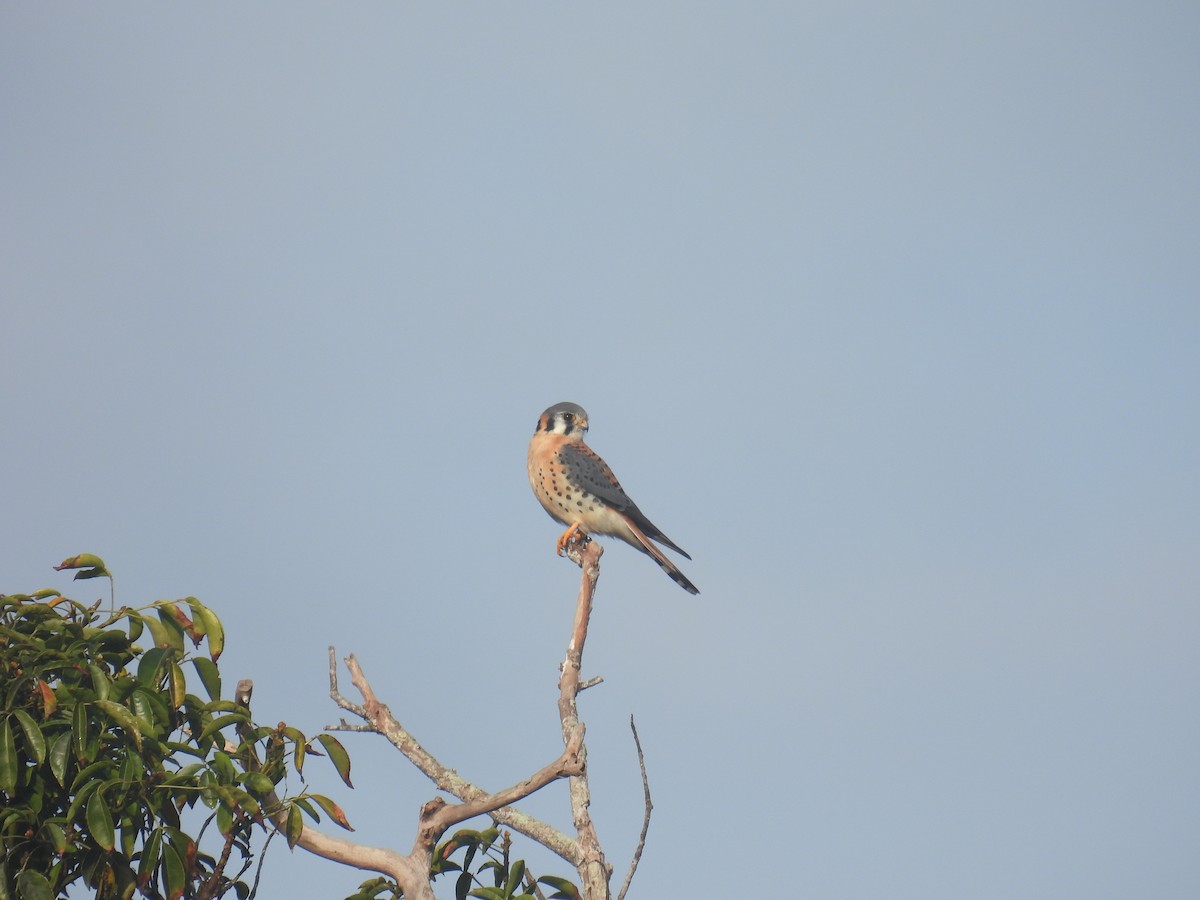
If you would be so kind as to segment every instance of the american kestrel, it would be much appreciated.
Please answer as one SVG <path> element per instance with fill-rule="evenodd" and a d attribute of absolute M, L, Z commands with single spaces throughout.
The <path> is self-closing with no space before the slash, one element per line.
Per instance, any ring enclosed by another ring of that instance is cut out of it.
<path fill-rule="evenodd" d="M 700 592 L 652 541 L 656 541 L 688 558 L 692 558 L 658 529 L 626 494 L 609 467 L 583 440 L 588 428 L 588 415 L 578 404 L 563 402 L 549 407 L 541 415 L 528 449 L 528 476 L 535 496 L 551 516 L 569 528 L 558 540 L 559 554 L 576 535 L 604 534 L 617 537 L 651 557 L 674 582 L 693 595 Z"/>

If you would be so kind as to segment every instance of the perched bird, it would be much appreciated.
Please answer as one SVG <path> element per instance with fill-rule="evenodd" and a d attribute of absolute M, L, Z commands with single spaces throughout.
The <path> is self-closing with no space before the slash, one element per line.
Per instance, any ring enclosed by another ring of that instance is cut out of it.
<path fill-rule="evenodd" d="M 672 541 L 647 518 L 627 495 L 609 467 L 583 440 L 588 428 L 588 415 L 578 404 L 563 402 L 551 406 L 542 413 L 528 448 L 528 476 L 535 496 L 553 518 L 569 527 L 556 544 L 560 555 L 568 543 L 578 535 L 603 534 L 617 537 L 651 557 L 673 581 L 691 594 L 699 594 L 698 590 L 653 542 L 657 541 L 689 559 L 689 555 Z"/>

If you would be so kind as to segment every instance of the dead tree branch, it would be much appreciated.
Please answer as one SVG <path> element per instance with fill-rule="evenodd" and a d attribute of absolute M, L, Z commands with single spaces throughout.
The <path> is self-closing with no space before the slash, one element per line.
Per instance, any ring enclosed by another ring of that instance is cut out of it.
<path fill-rule="evenodd" d="M 336 669 L 331 669 L 330 695 L 340 707 L 349 711 L 360 709 L 368 730 L 381 734 L 439 788 L 464 802 L 477 802 L 493 796 L 442 764 L 419 743 L 416 739 L 392 714 L 387 706 L 378 700 L 353 653 L 344 660 L 353 683 L 363 697 L 362 705 L 353 704 L 342 695 L 337 682 Z M 565 834 L 546 823 L 504 804 L 485 810 L 497 821 L 540 843 L 574 866 L 578 864 L 580 851 L 577 843 Z M 336 652 L 330 647 L 331 656 Z"/>
<path fill-rule="evenodd" d="M 567 547 L 566 554 L 582 568 L 581 584 L 571 636 L 561 670 L 558 707 L 564 743 L 568 741 L 575 730 L 583 727 L 578 718 L 577 697 L 580 690 L 580 675 L 583 652 L 589 625 L 595 588 L 599 575 L 599 559 L 603 552 L 597 541 L 582 543 L 573 540 Z M 610 894 L 609 885 L 612 869 L 605 859 L 589 812 L 590 790 L 586 770 L 586 747 L 583 751 L 583 770 L 568 780 L 574 827 L 578 835 L 580 858 L 576 864 L 585 900 L 608 900 Z"/>
<path fill-rule="evenodd" d="M 582 568 L 581 584 L 571 634 L 560 675 L 558 707 L 564 752 L 524 780 L 492 794 L 456 774 L 431 755 L 379 700 L 353 653 L 344 662 L 362 701 L 356 704 L 344 696 L 339 689 L 335 648 L 329 647 L 330 696 L 338 707 L 363 721 L 361 725 L 342 719 L 328 731 L 369 731 L 381 734 L 440 789 L 458 799 L 455 804 L 439 796 L 422 805 L 412 849 L 408 854 L 358 844 L 304 825 L 296 844 L 324 858 L 391 877 L 410 900 L 434 900 L 429 873 L 437 843 L 451 826 L 482 814 L 540 843 L 576 868 L 584 900 L 611 900 L 610 883 L 612 868 L 606 861 L 589 813 L 590 797 L 586 765 L 585 727 L 578 717 L 577 698 L 580 691 L 602 682 L 598 676 L 582 682 L 580 675 L 602 548 L 586 538 L 569 543 L 565 554 Z M 572 838 L 552 826 L 514 808 L 512 804 L 562 778 L 568 779 L 573 823 L 578 838 Z M 278 830 L 287 832 L 287 809 L 274 792 L 264 798 L 263 809 Z M 639 741 L 638 751 L 646 797 L 646 814 L 639 845 L 622 893 L 622 898 L 642 853 L 650 810 L 649 790 Z M 248 707 L 252 684 L 245 682 L 238 685 L 237 700 Z M 247 745 L 252 745 L 250 725 L 241 733 Z"/>

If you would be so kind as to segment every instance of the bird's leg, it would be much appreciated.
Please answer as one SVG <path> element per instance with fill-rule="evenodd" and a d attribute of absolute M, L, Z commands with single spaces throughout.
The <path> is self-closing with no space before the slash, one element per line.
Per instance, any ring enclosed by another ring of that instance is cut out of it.
<path fill-rule="evenodd" d="M 565 532 L 558 539 L 556 548 L 558 556 L 563 556 L 566 548 L 572 541 L 579 541 L 585 543 L 591 539 L 584 530 L 581 523 L 576 522 Z"/>

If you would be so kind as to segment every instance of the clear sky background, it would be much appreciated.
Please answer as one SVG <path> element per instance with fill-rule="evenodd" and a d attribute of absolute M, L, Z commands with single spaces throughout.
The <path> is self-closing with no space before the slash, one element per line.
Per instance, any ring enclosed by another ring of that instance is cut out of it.
<path fill-rule="evenodd" d="M 606 681 L 584 695 L 598 833 L 621 879 L 641 822 L 641 790 L 627 717 L 638 719 L 656 810 L 633 898 L 1196 898 L 1200 889 L 1200 9 L 1194 3 L 930 3 L 0 5 L 0 351 L 3 355 L 0 591 L 57 587 L 88 601 L 107 590 L 50 568 L 78 551 L 103 555 L 127 605 L 196 594 L 220 614 L 230 635 L 224 678 L 253 677 L 257 716 L 315 733 L 339 716 L 326 694 L 326 647 L 357 654 L 383 701 L 445 763 L 490 789 L 514 783 L 560 752 L 554 693 L 578 584 L 577 568 L 553 555 L 559 531 L 530 495 L 523 456 L 539 412 L 564 399 L 591 412 L 590 439 L 646 513 L 695 558 L 682 568 L 703 592 L 693 599 L 625 545 L 608 545 L 584 671 Z M 379 737 L 348 735 L 358 790 L 321 778 L 368 843 L 406 849 L 430 787 Z M 341 898 L 367 876 L 275 845 L 259 896 Z M 565 788 L 534 797 L 531 810 L 569 827 Z"/>

